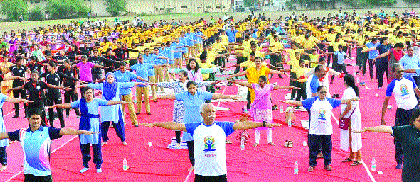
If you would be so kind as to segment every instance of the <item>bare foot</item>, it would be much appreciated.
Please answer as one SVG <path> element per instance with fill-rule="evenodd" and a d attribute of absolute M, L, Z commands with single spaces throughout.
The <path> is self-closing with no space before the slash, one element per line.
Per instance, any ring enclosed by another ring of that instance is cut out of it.
<path fill-rule="evenodd" d="M 2 171 L 6 170 L 7 166 L 5 166 L 1 165 L 0 170 L 1 171 Z"/>
<path fill-rule="evenodd" d="M 254 145 L 252 146 L 257 147 L 258 145 L 258 143 L 254 143 Z"/>
<path fill-rule="evenodd" d="M 194 170 L 194 166 L 191 166 L 188 171 L 193 171 Z"/>

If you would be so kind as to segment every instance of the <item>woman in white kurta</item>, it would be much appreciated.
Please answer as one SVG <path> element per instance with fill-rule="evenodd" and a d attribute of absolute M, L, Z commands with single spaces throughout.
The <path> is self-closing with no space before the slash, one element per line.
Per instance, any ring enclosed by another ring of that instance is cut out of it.
<path fill-rule="evenodd" d="M 346 159 L 342 162 L 349 162 L 353 161 L 352 166 L 356 166 L 361 164 L 361 154 L 360 149 L 361 151 L 362 145 L 361 134 L 350 132 L 353 130 L 361 130 L 361 114 L 358 101 L 353 101 L 349 107 L 345 104 L 341 104 L 341 112 L 340 119 L 344 117 L 345 118 L 350 118 L 350 125 L 348 130 L 340 129 L 340 149 L 344 151 L 350 151 L 350 156 Z M 344 83 L 346 88 L 342 96 L 342 100 L 357 98 L 359 95 L 359 89 L 355 84 L 354 77 L 348 74 L 344 76 Z"/>
<path fill-rule="evenodd" d="M 103 142 L 102 144 L 106 144 L 109 139 L 107 134 L 111 121 L 119 138 L 120 138 L 123 145 L 127 145 L 125 138 L 125 134 L 124 115 L 121 105 L 115 105 L 113 106 L 104 106 L 100 107 L 101 113 L 101 118 L 100 116 Z M 105 82 L 96 84 L 88 84 L 87 86 L 97 90 L 101 90 L 103 92 L 102 99 L 108 101 L 120 101 L 120 92 L 121 88 L 130 88 L 143 83 L 131 82 L 116 82 L 115 77 L 112 72 L 107 73 L 105 78 L 106 80 Z"/>

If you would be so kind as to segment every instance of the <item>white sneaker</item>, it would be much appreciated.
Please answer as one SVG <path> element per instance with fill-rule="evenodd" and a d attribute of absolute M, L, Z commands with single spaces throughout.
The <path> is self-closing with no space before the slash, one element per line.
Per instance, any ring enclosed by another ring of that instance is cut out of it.
<path fill-rule="evenodd" d="M 82 168 L 84 169 L 80 170 L 80 173 L 83 173 L 89 170 L 89 168 Z"/>
<path fill-rule="evenodd" d="M 102 173 L 102 169 L 97 169 L 97 173 Z"/>

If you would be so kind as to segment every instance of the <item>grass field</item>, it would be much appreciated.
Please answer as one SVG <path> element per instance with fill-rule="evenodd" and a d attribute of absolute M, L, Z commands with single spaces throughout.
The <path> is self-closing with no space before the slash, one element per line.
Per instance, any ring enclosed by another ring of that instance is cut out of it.
<path fill-rule="evenodd" d="M 201 18 L 208 20 L 213 16 L 216 19 L 223 17 L 225 13 L 200 13 L 178 14 L 169 14 L 155 15 L 141 16 L 147 24 L 155 22 L 153 21 L 165 20 L 170 22 L 172 19 L 179 20 L 185 22 L 189 22 L 197 20 Z M 13 30 L 26 29 L 26 30 L 38 27 L 46 27 L 47 25 L 64 24 L 68 24 L 72 21 L 87 21 L 87 18 L 79 18 L 77 19 L 63 19 L 59 20 L 37 21 L 25 21 L 21 23 L 17 22 L 0 22 L 0 30 L 1 32 Z M 338 10 L 310 10 L 306 11 L 295 11 L 299 15 L 304 14 L 311 18 L 318 17 L 322 17 L 326 16 L 330 13 L 334 14 L 338 13 Z M 358 9 L 355 11 L 359 14 L 363 14 L 369 11 L 376 12 L 380 12 L 380 10 L 384 10 L 387 13 L 391 13 L 395 12 L 400 13 L 404 12 L 405 9 L 401 8 L 376 8 L 374 9 Z M 281 16 L 291 15 L 292 11 L 276 11 L 272 12 L 256 12 L 256 14 L 261 13 L 265 13 L 267 18 L 275 19 Z M 227 14 L 234 17 L 237 20 L 242 20 L 250 14 L 250 12 L 237 12 L 233 13 L 229 12 Z M 114 22 L 115 17 L 100 17 L 92 19 L 95 20 L 99 19 L 102 20 L 106 19 L 111 22 Z M 122 21 L 129 20 L 131 21 L 135 16 L 123 16 L 118 18 Z M 344 11 L 353 12 L 353 9 L 343 10 Z M 419 12 L 420 8 L 414 8 L 415 11 Z"/>

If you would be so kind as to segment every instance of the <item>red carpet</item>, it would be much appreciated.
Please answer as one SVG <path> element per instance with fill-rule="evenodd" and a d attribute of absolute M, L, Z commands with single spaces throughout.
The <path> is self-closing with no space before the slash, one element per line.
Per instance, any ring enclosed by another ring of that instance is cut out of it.
<path fill-rule="evenodd" d="M 187 180 L 189 164 L 187 150 L 171 150 L 166 148 L 175 132 L 157 128 L 135 127 L 131 125 L 128 114 L 126 115 L 127 121 L 126 131 L 128 146 L 123 146 L 117 137 L 114 130 L 110 129 L 110 140 L 103 148 L 103 173 L 97 175 L 94 169 L 94 164 L 90 162 L 90 170 L 83 174 L 78 172 L 82 167 L 82 162 L 78 138 L 72 140 L 72 136 L 66 136 L 53 142 L 53 150 L 60 148 L 51 155 L 54 181 L 72 181 L 76 182 L 93 181 L 109 182 L 130 181 L 141 181 L 156 182 L 160 181 L 181 182 Z M 296 125 L 291 128 L 284 126 L 274 129 L 273 134 L 273 139 L 276 146 L 268 146 L 266 140 L 266 134 L 263 130 L 260 145 L 256 148 L 252 147 L 255 133 L 250 129 L 250 140 L 244 151 L 240 150 L 239 142 L 236 138 L 238 131 L 227 137 L 234 142 L 227 146 L 227 159 L 228 181 L 234 182 L 249 181 L 265 181 L 334 182 L 368 182 L 372 181 L 363 165 L 353 167 L 346 163 L 341 163 L 349 154 L 339 150 L 339 126 L 333 122 L 334 130 L 333 138 L 332 165 L 333 170 L 329 172 L 323 169 L 323 159 L 318 159 L 318 165 L 312 173 L 308 173 L 308 147 L 304 147 L 302 142 L 307 140 L 307 131 L 301 127 L 300 120 L 308 119 L 307 112 L 296 112 L 297 120 Z M 401 170 L 395 170 L 393 137 L 387 134 L 371 133 L 364 133 L 362 153 L 364 161 L 369 169 L 372 157 L 377 158 L 377 171 L 383 171 L 382 175 L 372 172 L 374 180 L 382 182 L 394 182 L 401 181 Z M 360 88 L 362 119 L 362 127 L 380 125 L 380 114 L 385 93 L 385 89 L 377 90 L 377 84 L 368 80 L 367 86 L 372 89 Z M 23 181 L 23 174 L 17 174 L 23 169 L 21 165 L 23 161 L 22 152 L 19 143 L 14 143 L 8 148 L 9 164 L 7 170 L 0 175 L 0 181 Z M 168 121 L 172 119 L 173 102 L 169 100 L 161 100 L 157 103 L 151 102 L 152 112 L 151 117 L 143 113 L 138 116 L 139 122 Z M 218 111 L 217 120 L 235 120 L 240 117 L 242 108 L 246 102 L 236 102 L 234 103 L 220 103 L 220 107 L 230 107 L 230 111 Z M 23 119 L 13 119 L 12 104 L 6 104 L 4 107 L 6 124 L 9 131 L 27 127 L 27 121 Z M 344 90 L 343 79 L 337 78 L 334 84 L 330 86 L 331 94 L 339 93 L 341 97 Z M 279 104 L 278 100 L 283 100 L 287 90 L 277 90 L 272 94 L 274 102 L 285 109 L 285 104 Z M 395 101 L 391 100 L 392 110 L 388 110 L 386 117 L 388 125 L 394 125 Z M 71 127 L 75 128 L 79 121 L 71 111 L 71 117 L 65 122 Z M 285 116 L 277 110 L 274 114 L 275 123 L 284 123 Z M 280 80 L 275 76 L 270 82 L 276 82 L 280 85 L 288 85 L 288 78 Z M 282 144 L 286 139 L 294 141 L 294 148 L 284 148 Z M 236 94 L 237 86 L 231 86 L 226 89 L 224 94 Z M 293 169 L 295 160 L 299 162 L 299 175 L 293 175 Z M 125 157 L 128 161 L 130 170 L 123 171 L 122 162 Z M 338 118 L 340 108 L 333 111 Z M 348 67 L 349 72 L 354 73 L 353 67 Z M 187 181 L 193 181 L 194 177 L 192 174 Z M 361 81 L 367 81 L 367 75 Z M 148 147 L 148 142 L 152 142 L 152 146 Z M 377 92 L 380 97 L 374 97 Z"/>

